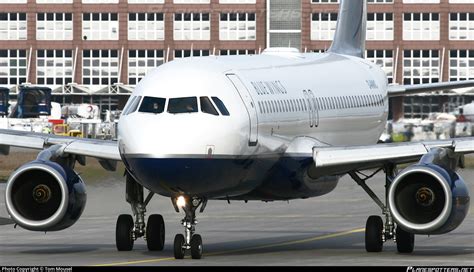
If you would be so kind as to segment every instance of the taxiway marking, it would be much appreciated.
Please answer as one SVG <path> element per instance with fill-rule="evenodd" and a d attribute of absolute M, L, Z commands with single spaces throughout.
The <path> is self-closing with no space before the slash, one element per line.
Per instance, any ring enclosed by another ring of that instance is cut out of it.
<path fill-rule="evenodd" d="M 262 249 L 278 247 L 306 243 L 323 240 L 345 236 L 357 233 L 363 232 L 366 230 L 363 228 L 359 229 L 355 229 L 347 231 L 329 234 L 305 239 L 265 245 L 250 247 L 232 250 L 216 252 L 212 252 L 204 255 L 205 256 L 211 256 L 222 255 L 232 253 L 248 251 Z M 93 266 L 103 267 L 104 266 L 120 266 L 141 264 L 150 263 L 154 263 L 166 261 L 171 261 L 176 259 L 173 257 L 169 257 L 167 258 L 163 258 L 140 260 L 136 261 L 122 262 L 94 265 Z"/>

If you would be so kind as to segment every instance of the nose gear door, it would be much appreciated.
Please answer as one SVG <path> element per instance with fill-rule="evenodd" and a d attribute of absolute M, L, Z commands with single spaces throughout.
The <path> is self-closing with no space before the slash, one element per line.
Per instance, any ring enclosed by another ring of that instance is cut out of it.
<path fill-rule="evenodd" d="M 226 75 L 234 86 L 238 92 L 246 107 L 249 118 L 249 126 L 250 130 L 249 135 L 249 146 L 256 146 L 258 142 L 258 119 L 256 105 L 253 100 L 251 96 L 249 91 L 237 75 L 233 74 L 228 74 Z"/>

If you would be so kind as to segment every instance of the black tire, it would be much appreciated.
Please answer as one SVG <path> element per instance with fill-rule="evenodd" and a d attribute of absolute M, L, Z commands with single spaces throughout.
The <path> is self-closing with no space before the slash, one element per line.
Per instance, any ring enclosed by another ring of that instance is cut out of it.
<path fill-rule="evenodd" d="M 381 252 L 383 248 L 383 242 L 382 238 L 383 224 L 381 217 L 377 216 L 370 216 L 367 221 L 366 225 L 365 236 L 365 243 L 366 251 L 369 252 Z"/>
<path fill-rule="evenodd" d="M 202 240 L 201 236 L 198 234 L 196 234 L 192 236 L 191 243 L 191 253 L 192 259 L 201 259 L 203 251 Z"/>
<path fill-rule="evenodd" d="M 396 232 L 396 239 L 397 249 L 399 253 L 412 253 L 414 249 L 415 241 L 415 235 L 404 230 L 399 227 L 397 227 Z"/>
<path fill-rule="evenodd" d="M 133 219 L 131 215 L 122 214 L 118 218 L 116 225 L 116 246 L 118 251 L 131 251 L 133 248 L 134 242 L 132 234 L 133 229 L 134 225 Z"/>
<path fill-rule="evenodd" d="M 165 226 L 164 221 L 162 216 L 158 214 L 154 214 L 149 216 L 148 221 L 146 228 L 147 241 L 147 246 L 150 251 L 162 251 L 164 247 L 165 239 Z"/>
<path fill-rule="evenodd" d="M 185 243 L 185 240 L 184 235 L 180 234 L 178 234 L 175 236 L 174 243 L 174 253 L 175 259 L 183 259 L 185 254 L 185 250 L 183 247 Z"/>

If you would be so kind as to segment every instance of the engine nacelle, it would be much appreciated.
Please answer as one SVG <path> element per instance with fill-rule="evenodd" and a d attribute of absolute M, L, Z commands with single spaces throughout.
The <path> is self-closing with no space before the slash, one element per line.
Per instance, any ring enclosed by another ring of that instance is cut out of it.
<path fill-rule="evenodd" d="M 26 229 L 34 231 L 56 231 L 66 229 L 75 223 L 81 215 L 85 207 L 86 201 L 86 194 L 85 185 L 79 175 L 72 170 L 57 163 L 49 161 L 44 161 L 36 160 L 22 166 L 11 175 L 7 183 L 5 195 L 7 209 L 14 222 Z"/>
<path fill-rule="evenodd" d="M 419 163 L 404 170 L 394 179 L 389 191 L 389 204 L 390 210 L 397 224 L 407 231 L 416 234 L 442 234 L 447 233 L 457 228 L 463 221 L 467 214 L 469 209 L 470 199 L 468 190 L 463 180 L 454 170 L 457 162 L 455 157 L 450 150 L 438 148 L 431 151 L 422 158 Z"/>

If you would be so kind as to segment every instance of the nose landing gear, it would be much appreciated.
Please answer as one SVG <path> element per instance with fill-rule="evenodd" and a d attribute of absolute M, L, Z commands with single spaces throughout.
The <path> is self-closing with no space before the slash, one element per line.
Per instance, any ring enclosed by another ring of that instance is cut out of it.
<path fill-rule="evenodd" d="M 182 196 L 179 197 L 172 200 L 176 211 L 179 212 L 179 208 L 182 208 L 185 213 L 185 217 L 181 222 L 185 230 L 185 234 L 176 234 L 174 241 L 174 253 L 175 259 L 183 259 L 185 255 L 186 251 L 190 251 L 192 259 L 201 259 L 203 252 L 203 247 L 202 238 L 199 234 L 195 234 L 195 228 L 198 223 L 196 219 L 196 210 L 201 206 L 200 212 L 203 212 L 207 203 L 207 200 L 195 197 L 191 198 Z"/>

